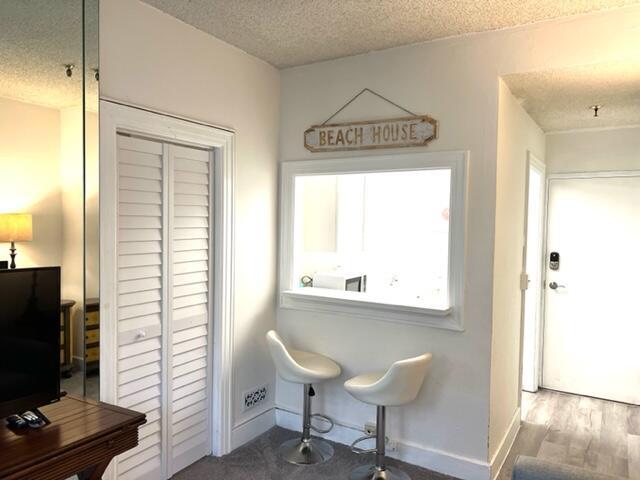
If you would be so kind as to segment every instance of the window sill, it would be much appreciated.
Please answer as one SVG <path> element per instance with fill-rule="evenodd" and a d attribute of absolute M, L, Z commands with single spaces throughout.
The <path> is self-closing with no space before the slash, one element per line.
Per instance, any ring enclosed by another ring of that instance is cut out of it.
<path fill-rule="evenodd" d="M 323 289 L 301 288 L 281 292 L 280 299 L 280 304 L 282 308 L 298 310 L 358 316 L 394 323 L 399 323 L 439 328 L 458 331 L 464 331 L 459 315 L 453 307 L 431 308 L 412 305 L 405 305 L 376 301 L 371 298 L 358 298 L 357 293 Z"/>

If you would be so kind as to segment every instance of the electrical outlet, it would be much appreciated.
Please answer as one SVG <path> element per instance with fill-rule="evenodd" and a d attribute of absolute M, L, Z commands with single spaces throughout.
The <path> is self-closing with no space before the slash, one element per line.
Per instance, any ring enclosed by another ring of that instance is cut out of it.
<path fill-rule="evenodd" d="M 377 431 L 376 423 L 372 422 L 366 422 L 364 427 L 364 431 L 366 435 L 376 435 Z"/>
<path fill-rule="evenodd" d="M 397 441 L 387 439 L 386 442 L 386 449 L 391 452 L 396 452 L 398 449 L 398 445 Z"/>
<path fill-rule="evenodd" d="M 265 401 L 267 396 L 268 390 L 267 385 L 264 385 L 244 392 L 242 397 L 243 399 L 243 412 L 250 409 Z"/>

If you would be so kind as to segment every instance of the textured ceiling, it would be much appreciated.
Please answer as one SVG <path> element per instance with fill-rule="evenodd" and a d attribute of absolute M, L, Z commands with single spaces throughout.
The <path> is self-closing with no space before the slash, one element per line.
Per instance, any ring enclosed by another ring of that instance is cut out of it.
<path fill-rule="evenodd" d="M 56 108 L 81 105 L 82 100 L 82 81 L 81 77 L 82 59 L 82 2 L 77 0 L 0 0 L 0 96 L 30 103 Z M 87 3 L 88 37 L 87 62 L 90 69 L 96 67 L 98 62 L 97 45 L 97 12 L 98 0 L 91 0 Z M 93 73 L 89 71 L 87 84 L 91 102 L 97 101 L 97 84 L 93 77 Z M 77 65 L 71 78 L 66 77 L 64 64 L 71 63 Z"/>
<path fill-rule="evenodd" d="M 503 78 L 514 95 L 521 100 L 523 106 L 543 130 L 550 131 L 597 127 L 608 127 L 640 124 L 640 62 L 623 62 L 583 66 L 567 69 L 508 75 Z M 596 119 L 589 107 L 595 104 L 603 105 Z"/>
<path fill-rule="evenodd" d="M 299 65 L 446 37 L 509 27 L 566 16 L 631 5 L 640 4 L 640 0 L 143 0 L 147 3 L 195 27 L 244 50 L 278 67 Z"/>

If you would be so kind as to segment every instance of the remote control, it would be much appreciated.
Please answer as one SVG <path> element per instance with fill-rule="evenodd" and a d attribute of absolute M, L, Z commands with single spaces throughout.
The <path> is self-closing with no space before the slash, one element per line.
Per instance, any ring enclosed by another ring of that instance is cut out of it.
<path fill-rule="evenodd" d="M 28 423 L 24 420 L 23 420 L 21 416 L 17 415 L 10 415 L 10 416 L 6 418 L 6 422 L 9 427 L 10 428 L 17 429 L 21 429 L 26 427 Z"/>
<path fill-rule="evenodd" d="M 22 419 L 27 422 L 28 426 L 34 428 L 38 428 L 42 427 L 45 423 L 39 416 L 29 410 L 21 415 Z"/>

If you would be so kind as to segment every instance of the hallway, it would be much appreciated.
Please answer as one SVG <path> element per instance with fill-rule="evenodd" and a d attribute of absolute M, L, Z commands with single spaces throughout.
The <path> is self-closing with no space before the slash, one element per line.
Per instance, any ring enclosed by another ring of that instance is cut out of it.
<path fill-rule="evenodd" d="M 523 392 L 522 403 L 522 425 L 513 447 L 498 477 L 499 480 L 506 480 L 510 478 L 514 460 L 519 455 L 526 455 L 540 458 L 550 461 L 577 466 L 634 480 L 640 480 L 640 407 L 587 397 L 540 389 L 536 394 Z"/>

